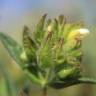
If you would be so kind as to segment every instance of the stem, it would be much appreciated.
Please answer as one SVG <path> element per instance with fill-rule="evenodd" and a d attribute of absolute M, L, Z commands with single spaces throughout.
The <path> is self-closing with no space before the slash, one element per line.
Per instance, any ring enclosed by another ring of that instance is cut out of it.
<path fill-rule="evenodd" d="M 45 86 L 43 89 L 43 94 L 42 92 L 43 95 L 41 96 L 47 96 L 47 88 Z"/>

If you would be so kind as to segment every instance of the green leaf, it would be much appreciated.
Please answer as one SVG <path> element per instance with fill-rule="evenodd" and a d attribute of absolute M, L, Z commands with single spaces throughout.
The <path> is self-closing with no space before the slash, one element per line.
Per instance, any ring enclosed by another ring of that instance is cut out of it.
<path fill-rule="evenodd" d="M 46 27 L 45 25 L 46 29 L 52 22 L 51 19 L 48 19 L 46 22 Z"/>
<path fill-rule="evenodd" d="M 53 57 L 51 46 L 52 48 L 52 43 L 51 45 L 52 41 L 51 43 L 49 39 L 47 42 L 46 40 L 46 43 L 41 46 L 43 47 L 40 48 L 38 52 L 39 60 L 39 65 L 41 68 L 52 67 L 53 65 L 53 61 L 54 63 L 53 59 L 52 55 Z"/>
<path fill-rule="evenodd" d="M 2 33 L 0 33 L 0 39 L 3 44 L 11 56 L 17 63 L 21 65 L 22 64 L 22 60 L 21 60 L 20 56 L 22 52 L 22 47 L 13 39 L 6 34 Z"/>
<path fill-rule="evenodd" d="M 64 69 L 59 72 L 58 71 L 58 76 L 63 79 L 75 78 L 79 76 L 80 74 L 78 73 L 80 73 L 78 69 L 74 67 L 70 68 Z"/>
<path fill-rule="evenodd" d="M 74 50 L 70 51 L 70 55 L 75 57 L 79 57 L 82 56 L 82 50 L 78 49 L 76 50 Z"/>
<path fill-rule="evenodd" d="M 96 84 L 96 79 L 91 78 L 87 77 L 79 77 L 81 78 L 76 78 L 68 80 L 62 81 L 58 80 L 54 80 L 54 82 L 50 82 L 50 84 L 49 85 L 54 88 L 57 89 L 65 88 L 68 87 L 79 84 Z"/>
<path fill-rule="evenodd" d="M 58 20 L 60 25 L 63 24 L 67 23 L 66 22 L 66 17 L 65 19 L 64 15 L 61 14 L 61 16 L 60 14 Z"/>
<path fill-rule="evenodd" d="M 56 73 L 55 79 L 57 75 L 58 79 L 63 80 L 67 80 L 68 78 L 68 81 L 71 77 L 71 79 L 76 78 L 81 76 L 79 67 L 76 66 L 66 62 L 64 63 L 59 65 L 55 67 L 55 75 Z"/>
<path fill-rule="evenodd" d="M 57 79 L 58 80 L 54 80 L 54 81 L 49 83 L 49 84 L 52 88 L 59 89 L 60 89 L 72 86 L 73 85 L 80 84 L 80 80 L 79 82 L 77 78 L 73 78 L 75 79 L 66 80 L 62 81 Z"/>
<path fill-rule="evenodd" d="M 37 43 L 40 44 L 43 38 L 44 34 L 44 27 L 46 16 L 48 14 L 44 14 L 41 18 L 39 22 L 36 27 L 36 29 L 34 33 L 34 36 Z"/>
<path fill-rule="evenodd" d="M 32 39 L 30 35 L 30 31 L 27 26 L 24 27 L 23 36 L 23 44 L 24 50 L 27 56 L 27 58 L 30 64 L 31 61 L 31 63 L 34 62 L 36 63 L 36 54 L 37 46 L 33 39 Z"/>
<path fill-rule="evenodd" d="M 54 20 L 51 25 L 52 25 L 53 38 L 53 39 L 55 43 L 58 38 L 58 31 L 59 31 L 58 27 L 58 23 L 57 19 L 54 19 Z"/>
<path fill-rule="evenodd" d="M 80 81 L 80 83 L 84 83 L 91 84 L 96 84 L 96 79 L 91 78 L 87 77 L 80 77 L 82 78 L 78 78 L 78 81 Z"/>

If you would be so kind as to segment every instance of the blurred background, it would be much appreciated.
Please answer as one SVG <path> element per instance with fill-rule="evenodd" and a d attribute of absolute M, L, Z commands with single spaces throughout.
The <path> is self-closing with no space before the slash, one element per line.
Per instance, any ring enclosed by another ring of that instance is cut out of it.
<path fill-rule="evenodd" d="M 24 25 L 27 25 L 33 30 L 38 21 L 43 14 L 48 13 L 48 18 L 52 18 L 56 17 L 60 14 L 64 14 L 66 16 L 67 20 L 67 22 L 81 22 L 83 21 L 88 29 L 90 30 L 90 34 L 84 41 L 83 48 L 84 56 L 83 61 L 84 71 L 85 75 L 90 76 L 88 77 L 96 78 L 96 31 L 95 24 L 96 26 L 96 0 L 0 0 L 0 32 L 4 32 L 13 37 L 17 42 L 21 44 L 22 38 L 22 30 Z M 11 58 L 8 54 L 8 53 L 1 43 L 0 44 L 0 60 L 3 61 L 5 69 L 12 79 L 16 84 L 19 87 L 17 88 L 21 88 L 23 87 L 23 83 L 26 81 L 26 77 L 24 75 L 22 71 L 19 67 Z M 89 85 L 86 84 L 82 85 L 78 85 L 70 87 L 65 89 L 59 90 L 49 89 L 48 93 L 49 95 L 50 96 L 96 96 L 96 85 Z M 0 96 L 7 96 L 5 82 L 4 75 L 2 71 L 0 71 Z M 41 92 L 41 89 L 38 87 L 32 84 L 32 86 L 30 94 L 33 94 L 30 96 L 40 96 Z"/>

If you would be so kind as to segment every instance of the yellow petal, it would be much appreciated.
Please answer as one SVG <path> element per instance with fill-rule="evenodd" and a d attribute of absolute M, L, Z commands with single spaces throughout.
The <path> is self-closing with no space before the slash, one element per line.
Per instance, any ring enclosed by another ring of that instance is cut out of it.
<path fill-rule="evenodd" d="M 87 29 L 83 28 L 79 29 L 77 29 L 70 32 L 68 36 L 68 40 L 71 39 L 73 39 L 77 37 L 75 36 L 79 36 L 83 38 L 84 37 L 90 33 L 91 32 Z"/>

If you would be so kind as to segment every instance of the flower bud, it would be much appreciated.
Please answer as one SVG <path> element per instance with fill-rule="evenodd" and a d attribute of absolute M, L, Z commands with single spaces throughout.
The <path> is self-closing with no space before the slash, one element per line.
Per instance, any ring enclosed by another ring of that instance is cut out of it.
<path fill-rule="evenodd" d="M 22 54 L 20 56 L 21 59 L 25 61 L 27 60 L 27 57 L 25 52 L 22 52 Z"/>
<path fill-rule="evenodd" d="M 52 26 L 50 24 L 47 29 L 48 29 L 48 32 L 51 32 L 52 30 Z"/>

